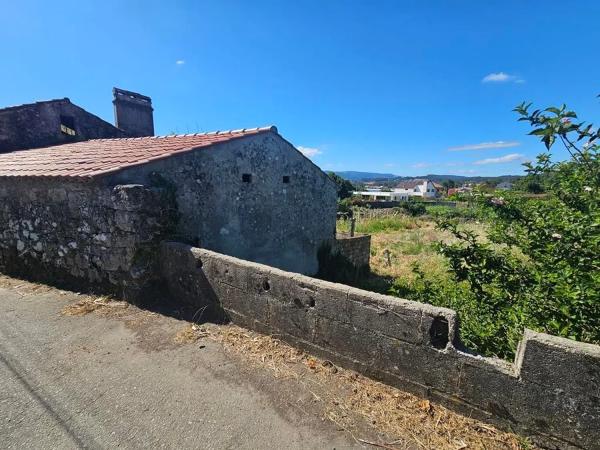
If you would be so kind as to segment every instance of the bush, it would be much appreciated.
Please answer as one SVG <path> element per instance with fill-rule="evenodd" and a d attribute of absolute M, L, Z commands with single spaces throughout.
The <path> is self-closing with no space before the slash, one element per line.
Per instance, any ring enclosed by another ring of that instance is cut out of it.
<path fill-rule="evenodd" d="M 529 105 L 521 105 L 515 110 L 536 129 L 529 133 L 540 137 L 548 151 L 557 140 L 563 143 L 571 155 L 570 161 L 552 162 L 549 153 L 539 155 L 536 163 L 526 163 L 527 182 L 543 183 L 545 198 L 527 198 L 517 193 L 508 192 L 499 197 L 479 194 L 476 199 L 490 225 L 489 243 L 480 242 L 474 234 L 460 229 L 455 220 L 441 219 L 439 227 L 448 231 L 456 238 L 456 243 L 438 243 L 438 251 L 447 258 L 453 283 L 429 278 L 416 268 L 417 279 L 410 283 L 398 281 L 391 290 L 396 295 L 406 294 L 425 302 L 455 308 L 461 319 L 461 336 L 465 343 L 484 354 L 512 358 L 524 327 L 568 338 L 600 344 L 600 208 L 600 131 L 589 125 L 572 123 L 577 114 L 563 107 L 529 112 Z"/>
<path fill-rule="evenodd" d="M 411 201 L 401 203 L 400 206 L 401 209 L 410 215 L 414 217 L 423 215 L 426 213 L 426 209 L 425 205 L 421 202 L 411 200 Z"/>

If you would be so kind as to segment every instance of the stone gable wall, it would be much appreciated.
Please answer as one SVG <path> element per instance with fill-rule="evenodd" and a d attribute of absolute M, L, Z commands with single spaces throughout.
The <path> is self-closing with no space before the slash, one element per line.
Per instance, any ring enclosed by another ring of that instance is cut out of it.
<path fill-rule="evenodd" d="M 265 132 L 205 148 L 126 169 L 109 176 L 107 181 L 111 184 L 148 184 L 153 174 L 158 174 L 174 187 L 179 216 L 176 232 L 179 240 L 218 252 L 304 274 L 315 274 L 318 270 L 317 251 L 323 244 L 334 245 L 337 201 L 336 185 L 330 178 L 277 133 Z M 243 174 L 250 175 L 250 182 L 243 182 Z"/>
<path fill-rule="evenodd" d="M 460 349 L 457 314 L 452 310 L 382 295 L 324 281 L 173 242 L 168 242 L 161 245 L 162 274 L 174 296 L 202 307 L 222 309 L 234 323 L 268 334 L 276 334 L 279 338 L 337 363 L 472 416 L 532 437 L 536 442 L 549 448 L 575 448 L 598 449 L 600 441 L 600 347 L 529 331 L 525 332 L 514 363 L 475 355 Z"/>
<path fill-rule="evenodd" d="M 107 122 L 79 107 L 71 103 L 67 99 L 52 101 L 42 102 L 16 107 L 0 109 L 0 153 L 17 150 L 43 147 L 100 138 L 112 138 L 127 137 L 126 133 Z M 62 133 L 60 128 L 61 120 L 61 115 L 70 116 L 74 119 L 76 135 L 72 136 Z"/>
<path fill-rule="evenodd" d="M 78 183 L 50 180 L 2 179 L 0 183 L 0 271 L 33 279 L 83 288 L 95 287 L 102 291 L 131 299 L 154 275 L 154 256 L 159 242 L 171 226 L 172 218 L 167 192 L 160 189 L 150 189 L 140 185 L 119 185 L 111 187 L 87 183 Z"/>

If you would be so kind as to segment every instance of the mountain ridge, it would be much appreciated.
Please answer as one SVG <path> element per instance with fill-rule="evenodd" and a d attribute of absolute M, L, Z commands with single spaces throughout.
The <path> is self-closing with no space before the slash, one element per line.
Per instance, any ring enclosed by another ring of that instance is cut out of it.
<path fill-rule="evenodd" d="M 441 174 L 430 174 L 415 176 L 404 176 L 391 174 L 370 172 L 350 171 L 336 171 L 335 173 L 339 176 L 352 182 L 385 181 L 390 181 L 395 180 L 400 181 L 421 178 L 437 182 L 448 180 L 463 182 L 482 182 L 490 180 L 498 181 L 499 180 L 515 180 L 523 177 L 523 175 L 510 175 L 488 176 L 449 175 Z"/>

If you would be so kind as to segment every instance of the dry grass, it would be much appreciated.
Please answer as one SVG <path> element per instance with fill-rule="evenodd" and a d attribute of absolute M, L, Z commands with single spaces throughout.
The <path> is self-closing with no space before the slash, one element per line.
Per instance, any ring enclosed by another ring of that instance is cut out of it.
<path fill-rule="evenodd" d="M 433 246 L 437 241 L 452 242 L 453 238 L 448 232 L 436 229 L 436 223 L 431 218 L 410 218 L 400 215 L 389 219 L 401 221 L 403 225 L 399 229 L 393 230 L 379 231 L 371 234 L 371 269 L 375 275 L 395 278 L 399 277 L 409 279 L 413 277 L 412 265 L 416 263 L 428 273 L 443 276 L 447 271 L 447 266 L 444 258 L 436 252 Z M 461 225 L 466 229 L 473 231 L 485 239 L 485 225 L 474 222 L 468 222 Z M 345 221 L 339 221 L 338 225 L 342 228 L 346 226 Z M 370 222 L 370 218 L 363 221 Z"/>
<path fill-rule="evenodd" d="M 195 324 L 189 324 L 175 334 L 174 341 L 178 344 L 186 344 L 193 343 L 197 342 L 200 338 L 207 336 L 206 329 Z"/>
<path fill-rule="evenodd" d="M 0 288 L 8 288 L 16 290 L 21 296 L 26 296 L 39 294 L 55 290 L 55 288 L 42 284 L 28 281 L 16 278 L 13 278 L 6 275 L 0 274 Z"/>
<path fill-rule="evenodd" d="M 95 311 L 116 308 L 127 308 L 129 305 L 125 302 L 112 300 L 111 298 L 105 296 L 99 297 L 87 296 L 83 296 L 83 298 L 76 303 L 65 306 L 60 314 L 67 316 L 82 316 Z"/>
<path fill-rule="evenodd" d="M 390 449 L 418 448 L 427 449 L 517 449 L 532 448 L 529 444 L 517 436 L 497 429 L 479 421 L 462 416 L 428 401 L 336 366 L 329 361 L 313 357 L 274 338 L 245 330 L 236 326 L 212 326 L 207 329 L 209 337 L 219 342 L 227 349 L 253 364 L 269 368 L 277 378 L 295 378 L 313 394 L 315 402 L 321 402 L 324 407 L 326 417 L 354 436 L 357 441 Z M 368 442 L 357 437 L 357 418 L 365 422 L 378 431 L 395 438 L 388 442 Z"/>

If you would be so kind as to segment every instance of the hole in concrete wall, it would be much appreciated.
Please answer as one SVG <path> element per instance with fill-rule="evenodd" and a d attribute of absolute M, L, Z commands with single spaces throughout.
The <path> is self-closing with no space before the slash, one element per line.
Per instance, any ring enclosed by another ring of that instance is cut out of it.
<path fill-rule="evenodd" d="M 246 183 L 250 183 L 252 180 L 252 175 L 247 173 L 243 173 L 245 174 L 242 174 L 242 181 Z"/>
<path fill-rule="evenodd" d="M 432 323 L 430 330 L 430 342 L 433 347 L 439 349 L 444 349 L 449 341 L 449 327 L 447 319 L 443 317 L 435 317 Z"/>
<path fill-rule="evenodd" d="M 290 181 L 290 176 L 285 175 L 284 177 L 283 175 L 283 183 L 288 184 Z"/>
<path fill-rule="evenodd" d="M 268 280 L 264 280 L 262 286 L 264 291 L 269 291 L 270 289 L 270 284 Z"/>
<path fill-rule="evenodd" d="M 201 259 L 197 259 L 196 262 L 196 268 L 200 268 L 199 269 L 203 267 L 203 263 Z"/>
<path fill-rule="evenodd" d="M 314 298 L 310 298 L 309 303 L 309 305 L 311 308 L 315 307 L 315 300 Z"/>

